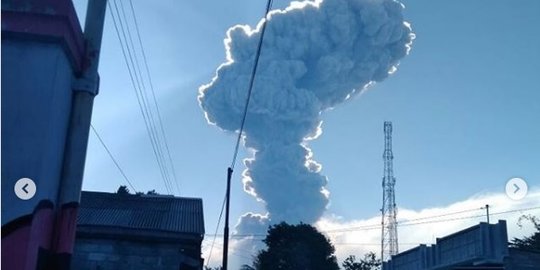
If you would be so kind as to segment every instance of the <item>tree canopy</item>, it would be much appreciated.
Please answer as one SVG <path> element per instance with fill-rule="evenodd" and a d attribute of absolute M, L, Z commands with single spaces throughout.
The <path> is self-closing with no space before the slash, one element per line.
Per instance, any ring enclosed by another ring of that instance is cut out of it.
<path fill-rule="evenodd" d="M 380 259 L 377 259 L 375 253 L 371 252 L 365 254 L 363 259 L 359 260 L 361 261 L 356 261 L 356 257 L 354 255 L 350 255 L 342 264 L 344 270 L 376 270 L 380 269 L 381 262 Z"/>
<path fill-rule="evenodd" d="M 260 251 L 255 259 L 254 268 L 258 270 L 274 270 L 278 269 L 285 270 L 339 270 L 334 247 L 327 238 L 311 225 L 305 224 L 291 225 L 283 222 L 269 228 L 267 236 L 263 241 L 266 245 L 268 249 Z"/>
<path fill-rule="evenodd" d="M 526 220 L 530 221 L 534 226 L 536 230 L 531 236 L 525 237 L 521 239 L 515 237 L 510 243 L 510 247 L 522 249 L 540 251 L 540 221 L 537 217 L 530 215 L 525 215 L 520 218 L 518 222 L 518 226 L 522 227 L 521 221 Z"/>
<path fill-rule="evenodd" d="M 119 194 L 130 194 L 130 192 L 128 188 L 126 187 L 128 186 L 122 185 L 120 186 L 119 187 L 116 193 Z"/>

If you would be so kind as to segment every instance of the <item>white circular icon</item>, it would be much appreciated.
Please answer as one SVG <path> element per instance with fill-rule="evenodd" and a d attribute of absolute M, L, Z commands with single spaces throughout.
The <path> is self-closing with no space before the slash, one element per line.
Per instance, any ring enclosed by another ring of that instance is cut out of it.
<path fill-rule="evenodd" d="M 36 190 L 36 186 L 33 180 L 32 180 L 28 178 L 21 178 L 16 182 L 14 187 L 14 191 L 17 197 L 22 200 L 28 200 L 35 196 Z"/>
<path fill-rule="evenodd" d="M 508 197 L 513 200 L 520 200 L 524 198 L 527 194 L 528 190 L 528 186 L 526 182 L 523 179 L 519 178 L 511 178 L 506 184 L 505 190 Z"/>

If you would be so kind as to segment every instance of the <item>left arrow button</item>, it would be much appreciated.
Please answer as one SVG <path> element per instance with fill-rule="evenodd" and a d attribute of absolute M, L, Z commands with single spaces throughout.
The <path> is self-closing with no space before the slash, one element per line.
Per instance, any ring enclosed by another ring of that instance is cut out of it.
<path fill-rule="evenodd" d="M 29 178 L 21 178 L 16 182 L 14 187 L 14 191 L 17 197 L 22 200 L 28 200 L 32 198 L 33 198 L 36 192 L 36 185 L 34 181 Z"/>

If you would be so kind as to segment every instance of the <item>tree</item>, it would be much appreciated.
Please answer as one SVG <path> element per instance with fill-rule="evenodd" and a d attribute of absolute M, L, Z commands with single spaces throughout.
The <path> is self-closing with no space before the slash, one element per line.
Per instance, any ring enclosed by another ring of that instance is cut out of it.
<path fill-rule="evenodd" d="M 376 254 L 372 252 L 368 252 L 370 253 L 365 254 L 363 259 L 362 259 L 358 262 L 357 263 L 356 258 L 354 255 L 350 255 L 342 264 L 344 268 L 344 270 L 376 270 L 380 269 L 381 264 L 381 260 L 376 258 Z"/>
<path fill-rule="evenodd" d="M 153 190 L 150 190 L 145 193 L 140 191 L 135 193 L 135 195 L 142 196 L 146 194 L 147 195 L 160 195 L 155 189 L 151 189 Z M 212 268 L 211 268 L 206 269 L 205 267 L 205 270 L 212 270 Z M 216 270 L 220 270 L 218 269 L 216 268 Z"/>
<path fill-rule="evenodd" d="M 522 228 L 521 220 L 527 220 L 531 222 L 534 226 L 536 230 L 531 236 L 525 237 L 521 239 L 515 237 L 510 243 L 510 247 L 522 249 L 540 251 L 540 221 L 537 217 L 530 215 L 524 215 L 519 218 L 518 222 L 518 226 Z"/>
<path fill-rule="evenodd" d="M 254 268 L 258 270 L 340 270 L 335 255 L 334 256 L 335 249 L 328 239 L 311 225 L 306 224 L 290 225 L 283 222 L 269 228 L 267 236 L 263 241 L 266 245 L 268 249 L 260 251 L 255 259 Z"/>
<path fill-rule="evenodd" d="M 116 193 L 118 194 L 127 195 L 125 194 L 130 194 L 130 192 L 128 188 L 126 187 L 128 186 L 122 185 L 118 188 L 118 189 Z"/>

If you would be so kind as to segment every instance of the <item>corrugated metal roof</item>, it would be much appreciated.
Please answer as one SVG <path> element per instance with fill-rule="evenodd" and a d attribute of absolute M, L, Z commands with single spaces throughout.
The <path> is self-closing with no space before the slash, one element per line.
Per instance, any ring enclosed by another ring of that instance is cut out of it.
<path fill-rule="evenodd" d="M 167 196 L 125 195 L 113 193 L 94 192 L 82 191 L 81 198 L 80 208 L 77 221 L 79 225 L 109 226 L 138 229 L 155 230 L 174 232 L 199 234 L 204 235 L 204 225 L 202 199 Z"/>

